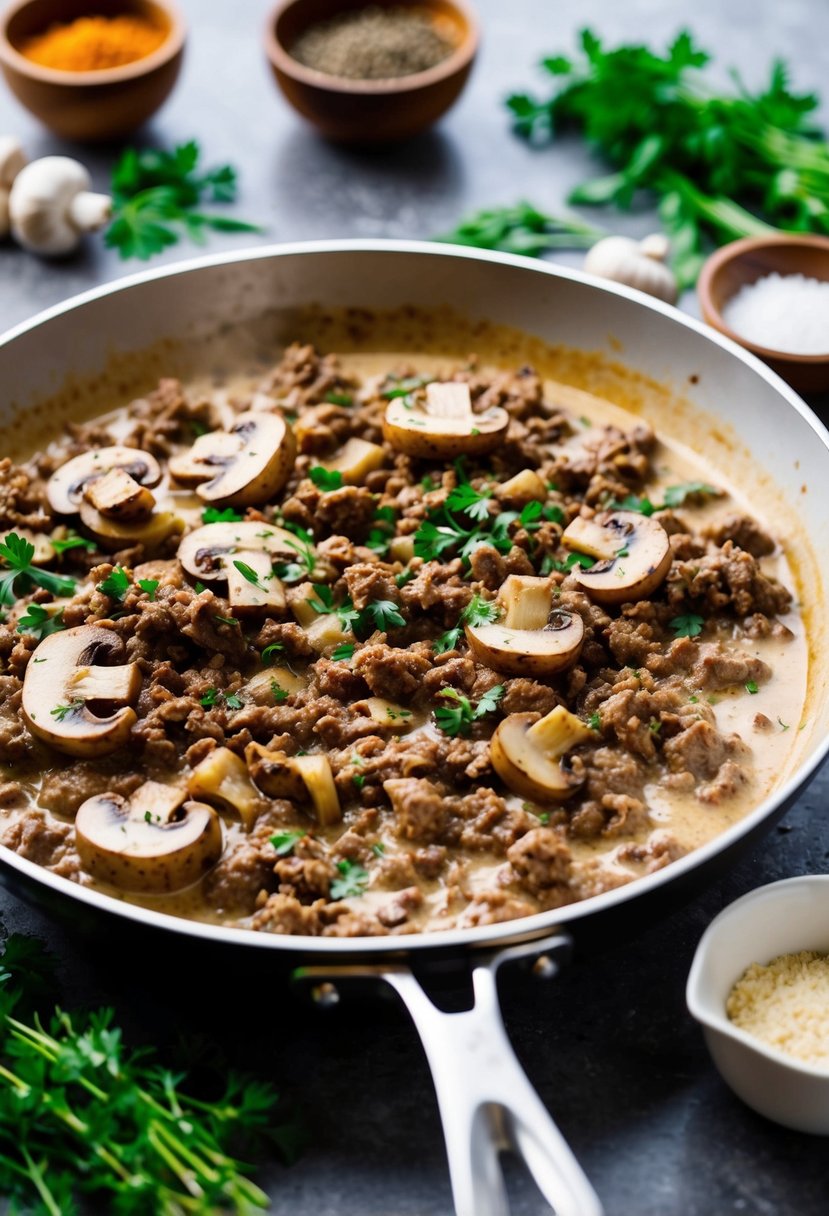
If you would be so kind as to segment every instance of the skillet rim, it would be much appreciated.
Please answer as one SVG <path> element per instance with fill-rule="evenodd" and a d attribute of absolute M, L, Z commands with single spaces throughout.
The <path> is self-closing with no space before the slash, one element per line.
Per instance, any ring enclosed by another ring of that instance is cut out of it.
<path fill-rule="evenodd" d="M 197 921 L 150 909 L 74 883 L 0 845 L 0 867 L 17 871 L 27 880 L 60 896 L 150 929 L 222 944 L 285 951 L 295 955 L 383 957 L 501 946 L 540 937 L 578 921 L 593 918 L 656 893 L 673 883 L 678 886 L 694 872 L 748 841 L 779 817 L 815 774 L 829 753 L 829 732 L 782 786 L 774 791 L 749 814 L 699 848 L 658 871 L 617 888 L 561 908 L 494 925 L 424 932 L 398 937 L 329 938 L 273 934 Z M 774 371 L 734 341 L 674 307 L 634 289 L 569 268 L 506 253 L 414 240 L 346 238 L 278 243 L 205 255 L 130 274 L 73 296 L 36 314 L 0 335 L 0 351 L 19 338 L 84 305 L 143 284 L 229 264 L 263 261 L 285 256 L 360 253 L 412 254 L 504 265 L 526 272 L 565 279 L 621 298 L 658 314 L 736 357 L 769 384 L 791 409 L 801 416 L 829 456 L 829 431 L 801 397 Z"/>

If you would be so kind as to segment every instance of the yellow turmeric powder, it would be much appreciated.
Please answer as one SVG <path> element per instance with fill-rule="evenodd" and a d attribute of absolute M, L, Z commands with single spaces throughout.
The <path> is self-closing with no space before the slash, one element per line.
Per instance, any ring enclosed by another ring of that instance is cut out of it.
<path fill-rule="evenodd" d="M 166 38 L 168 30 L 138 15 L 119 15 L 111 17 L 96 15 L 78 18 L 66 24 L 55 24 L 44 32 L 29 39 L 19 48 L 25 57 L 42 66 L 54 69 L 78 72 L 100 70 L 118 67 L 141 59 L 155 51 Z"/>

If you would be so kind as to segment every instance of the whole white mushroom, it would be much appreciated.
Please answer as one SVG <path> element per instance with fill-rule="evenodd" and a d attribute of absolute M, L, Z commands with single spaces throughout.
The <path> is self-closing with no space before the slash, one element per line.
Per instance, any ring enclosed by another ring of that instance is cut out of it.
<path fill-rule="evenodd" d="M 109 196 L 91 191 L 91 178 L 85 167 L 72 158 L 53 156 L 37 160 L 25 166 L 15 178 L 9 198 L 9 211 L 12 235 L 19 244 L 32 252 L 45 256 L 58 256 L 74 251 L 85 233 L 95 231 L 104 225 L 111 216 L 112 202 Z"/>
<path fill-rule="evenodd" d="M 8 235 L 10 227 L 9 214 L 9 196 L 12 185 L 16 177 L 28 161 L 20 143 L 13 135 L 0 136 L 0 239 Z"/>

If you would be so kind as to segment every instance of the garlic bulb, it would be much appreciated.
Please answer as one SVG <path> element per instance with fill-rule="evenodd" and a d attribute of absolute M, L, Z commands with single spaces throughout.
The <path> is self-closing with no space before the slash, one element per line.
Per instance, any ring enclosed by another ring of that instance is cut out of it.
<path fill-rule="evenodd" d="M 672 272 L 664 263 L 670 248 L 667 238 L 661 234 L 653 234 L 640 241 L 621 236 L 612 236 L 599 241 L 588 251 L 583 268 L 588 272 L 612 280 L 654 296 L 668 303 L 675 303 L 678 296 L 677 282 Z"/>

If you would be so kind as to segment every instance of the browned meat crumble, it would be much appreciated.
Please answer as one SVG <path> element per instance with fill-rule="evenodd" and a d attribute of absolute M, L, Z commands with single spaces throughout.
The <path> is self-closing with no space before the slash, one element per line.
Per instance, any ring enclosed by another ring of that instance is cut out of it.
<path fill-rule="evenodd" d="M 224 819 L 224 851 L 200 880 L 196 901 L 222 919 L 272 933 L 344 936 L 408 933 L 424 927 L 488 925 L 584 899 L 668 864 L 684 849 L 651 815 L 647 787 L 654 783 L 697 800 L 702 815 L 751 781 L 751 750 L 739 736 L 720 732 L 708 697 L 722 690 L 761 685 L 773 674 L 750 650 L 753 640 L 787 632 L 777 618 L 791 607 L 791 593 L 760 566 L 776 544 L 756 521 L 736 511 L 712 524 L 694 525 L 694 498 L 651 516 L 670 538 L 670 569 L 653 593 L 614 605 L 595 601 L 581 583 L 560 538 L 570 521 L 648 494 L 656 439 L 649 426 L 593 426 L 575 455 L 566 444 L 582 424 L 546 398 L 543 383 L 531 369 L 488 373 L 472 362 L 453 374 L 470 388 L 474 411 L 504 408 L 510 423 L 503 441 L 486 457 L 430 461 L 398 450 L 382 437 L 389 387 L 417 374 L 417 368 L 394 368 L 386 382 L 357 383 L 329 356 L 295 344 L 260 384 L 256 396 L 222 407 L 237 415 L 254 408 L 283 416 L 296 433 L 298 455 L 282 491 L 236 515 L 306 535 L 313 559 L 297 576 L 284 572 L 285 605 L 236 613 L 221 582 L 191 577 L 176 557 L 182 529 L 150 548 L 140 540 L 68 550 L 48 567 L 77 579 L 77 592 L 61 601 L 63 627 L 101 625 L 124 642 L 124 662 L 137 664 L 141 681 L 128 741 L 109 754 L 86 758 L 65 754 L 34 735 L 21 713 L 21 690 L 39 638 L 17 628 L 27 603 L 50 607 L 50 591 L 29 587 L 0 627 L 0 758 L 6 766 L 0 804 L 11 812 L 1 843 L 77 882 L 92 882 L 74 847 L 73 816 L 86 801 L 109 794 L 130 798 L 149 780 L 179 785 L 223 747 L 243 762 L 254 792 L 244 825 L 225 797 L 211 800 Z M 46 495 L 47 479 L 71 457 L 117 443 L 149 452 L 162 463 L 187 449 L 199 434 L 229 425 L 220 408 L 169 379 L 127 409 L 129 425 L 116 441 L 105 422 L 71 426 L 65 440 L 23 467 L 0 463 L 0 528 L 48 534 L 95 536 L 78 518 L 55 514 Z M 474 655 L 461 628 L 447 646 L 435 641 L 455 628 L 474 597 L 491 602 L 509 577 L 547 579 L 557 610 L 582 622 L 584 637 L 577 660 L 554 675 L 495 670 Z M 495 771 L 490 740 L 497 723 L 517 713 L 536 721 L 564 707 L 591 729 L 567 756 L 567 797 L 524 798 Z M 411 541 L 463 481 L 479 496 L 486 521 L 510 512 L 500 544 L 482 543 L 465 558 L 452 545 L 430 558 L 415 555 Z M 315 644 L 294 590 L 308 581 L 336 608 L 348 602 L 361 623 L 344 628 L 347 644 Z M 320 752 L 328 757 L 340 816 L 321 823 L 287 763 Z M 308 475 L 353 438 L 382 446 L 382 454 L 355 484 L 322 484 Z M 453 734 L 441 729 L 437 707 L 488 704 L 492 705 Z M 509 481 L 524 470 L 537 471 L 545 488 L 540 513 L 522 513 L 530 500 Z M 128 575 L 121 597 L 101 587 L 118 567 Z M 612 851 L 610 864 L 578 848 L 592 842 Z M 261 675 L 273 669 L 298 677 L 290 688 Z M 677 631 L 676 620 L 699 620 L 699 630 Z M 385 719 L 372 708 L 376 698 L 392 706 Z M 203 523 L 197 513 L 186 519 L 185 532 Z"/>

